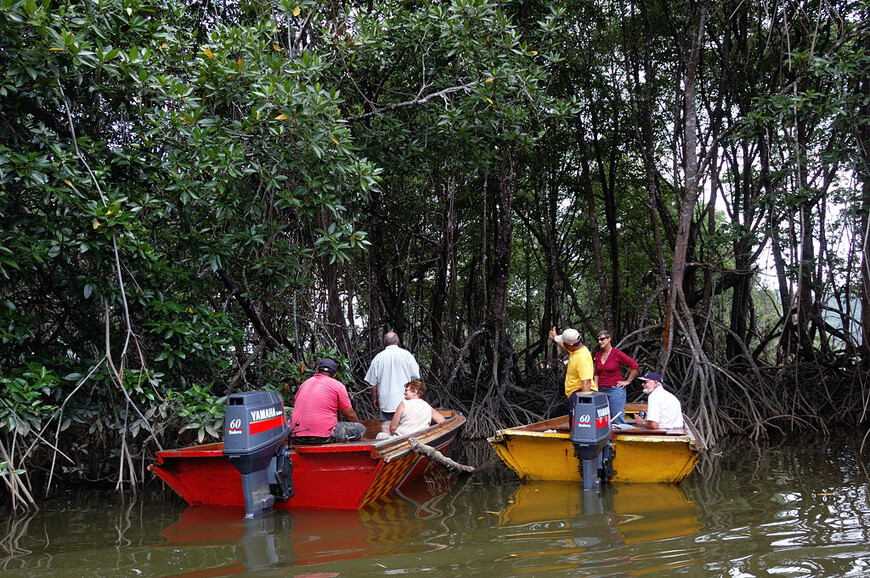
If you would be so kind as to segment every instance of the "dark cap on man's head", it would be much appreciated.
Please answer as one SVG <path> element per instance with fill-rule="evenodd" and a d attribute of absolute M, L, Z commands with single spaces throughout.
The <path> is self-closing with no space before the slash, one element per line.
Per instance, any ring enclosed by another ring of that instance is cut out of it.
<path fill-rule="evenodd" d="M 323 371 L 328 372 L 333 374 L 337 373 L 337 365 L 335 361 L 329 358 L 324 358 L 319 362 L 317 366 L 317 370 L 323 372 Z"/>
<path fill-rule="evenodd" d="M 656 372 L 647 372 L 642 376 L 638 378 L 642 381 L 647 381 L 649 380 L 659 382 L 663 381 L 660 374 Z"/>

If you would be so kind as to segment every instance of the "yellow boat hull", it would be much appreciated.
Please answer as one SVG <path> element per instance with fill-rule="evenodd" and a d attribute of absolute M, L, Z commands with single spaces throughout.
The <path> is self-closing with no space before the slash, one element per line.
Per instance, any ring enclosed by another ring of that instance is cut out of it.
<path fill-rule="evenodd" d="M 679 483 L 689 475 L 696 465 L 699 452 L 704 448 L 689 421 L 686 428 L 677 432 L 644 433 L 643 430 L 615 433 L 611 439 L 615 453 L 613 463 L 614 475 L 610 482 Z M 523 481 L 540 480 L 563 481 L 576 481 L 581 479 L 580 466 L 568 434 L 568 417 L 559 418 L 526 426 L 501 430 L 487 440 L 499 456 Z"/>

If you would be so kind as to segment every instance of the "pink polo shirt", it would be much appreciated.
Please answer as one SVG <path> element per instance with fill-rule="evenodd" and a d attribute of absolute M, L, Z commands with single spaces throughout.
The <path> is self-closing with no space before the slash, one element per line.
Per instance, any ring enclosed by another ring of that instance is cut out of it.
<path fill-rule="evenodd" d="M 352 407 L 346 388 L 342 383 L 335 379 L 326 375 L 318 373 L 304 382 L 299 388 L 295 396 L 293 411 L 291 417 L 291 427 L 295 435 L 319 437 L 328 437 L 338 422 L 337 411 Z"/>

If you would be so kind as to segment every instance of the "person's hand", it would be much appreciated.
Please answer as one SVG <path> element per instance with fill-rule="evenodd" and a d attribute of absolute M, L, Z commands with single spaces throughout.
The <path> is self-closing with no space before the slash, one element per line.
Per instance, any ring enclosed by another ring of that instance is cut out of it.
<path fill-rule="evenodd" d="M 619 381 L 616 383 L 617 387 L 625 387 L 630 383 L 627 381 Z"/>
<path fill-rule="evenodd" d="M 555 327 L 553 327 L 549 332 L 549 339 L 551 340 L 555 340 L 556 335 L 557 335 Z"/>

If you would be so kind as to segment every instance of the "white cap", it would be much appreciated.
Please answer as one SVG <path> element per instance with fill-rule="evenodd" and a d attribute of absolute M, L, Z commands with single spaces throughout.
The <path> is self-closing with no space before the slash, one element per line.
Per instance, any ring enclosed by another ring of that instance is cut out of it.
<path fill-rule="evenodd" d="M 580 335 L 578 331 L 574 329 L 568 328 L 570 329 L 565 329 L 561 335 L 556 336 L 554 340 L 559 343 L 563 343 L 569 345 L 577 345 L 581 343 Z"/>

